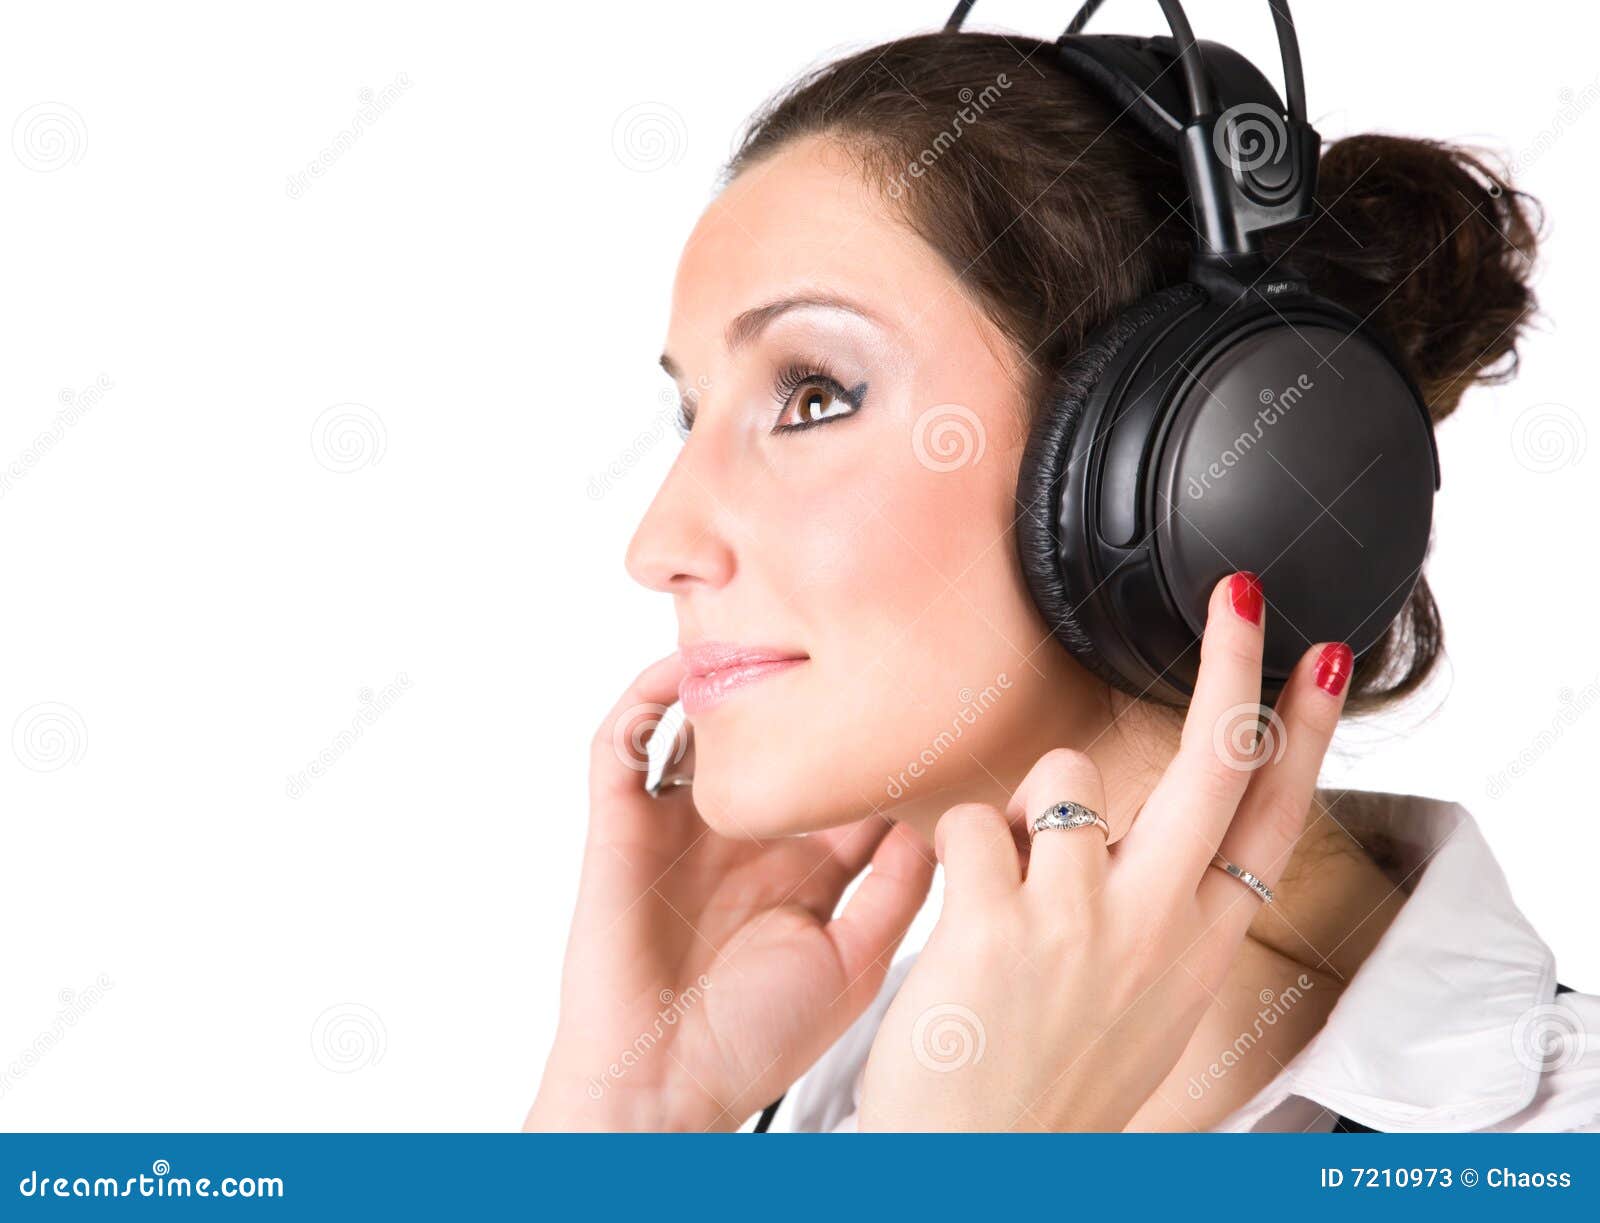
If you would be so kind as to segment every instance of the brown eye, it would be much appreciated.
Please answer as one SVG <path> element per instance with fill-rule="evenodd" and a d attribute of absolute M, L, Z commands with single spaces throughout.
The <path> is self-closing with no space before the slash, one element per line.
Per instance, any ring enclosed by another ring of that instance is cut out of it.
<path fill-rule="evenodd" d="M 774 431 L 799 429 L 851 414 L 859 408 L 865 384 L 849 392 L 832 379 L 821 375 L 806 375 L 791 379 L 785 391 L 779 416 L 774 425 Z"/>

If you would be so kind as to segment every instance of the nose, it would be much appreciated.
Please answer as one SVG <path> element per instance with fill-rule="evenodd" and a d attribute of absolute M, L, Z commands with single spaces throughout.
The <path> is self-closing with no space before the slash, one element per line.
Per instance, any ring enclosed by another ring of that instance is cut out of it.
<path fill-rule="evenodd" d="M 679 455 L 631 540 L 626 555 L 626 569 L 633 579 L 652 590 L 681 595 L 697 588 L 718 588 L 730 581 L 735 569 L 734 554 L 719 526 L 717 500 L 704 475 L 690 466 L 695 462 L 694 447 L 690 442 Z"/>

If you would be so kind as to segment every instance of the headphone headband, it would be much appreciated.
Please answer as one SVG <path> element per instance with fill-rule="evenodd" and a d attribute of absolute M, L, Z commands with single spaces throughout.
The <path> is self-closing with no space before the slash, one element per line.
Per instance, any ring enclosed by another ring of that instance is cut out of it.
<path fill-rule="evenodd" d="M 1087 0 L 1056 43 L 1061 64 L 1072 74 L 1088 82 L 1178 157 L 1188 188 L 1197 234 L 1194 252 L 1195 276 L 1230 296 L 1245 292 L 1240 283 L 1261 270 L 1259 233 L 1309 217 L 1313 208 L 1320 137 L 1307 122 L 1303 70 L 1297 37 L 1286 0 L 1271 0 L 1288 102 L 1286 107 L 1266 77 L 1245 57 L 1221 43 L 1197 41 L 1179 0 L 1159 0 L 1172 35 L 1146 38 L 1080 33 L 1104 0 Z M 975 0 L 959 0 L 944 29 L 959 31 Z M 1170 78 L 1173 66 L 1180 67 L 1181 88 Z"/>

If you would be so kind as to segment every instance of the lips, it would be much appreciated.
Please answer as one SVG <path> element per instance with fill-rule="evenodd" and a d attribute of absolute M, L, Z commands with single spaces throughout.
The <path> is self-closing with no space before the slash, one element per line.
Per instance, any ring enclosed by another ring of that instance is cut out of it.
<path fill-rule="evenodd" d="M 680 648 L 680 655 L 687 671 L 679 686 L 679 697 L 685 713 L 690 716 L 712 709 L 739 690 L 791 668 L 808 660 L 808 656 L 786 650 L 744 646 L 715 642 L 701 642 Z"/>

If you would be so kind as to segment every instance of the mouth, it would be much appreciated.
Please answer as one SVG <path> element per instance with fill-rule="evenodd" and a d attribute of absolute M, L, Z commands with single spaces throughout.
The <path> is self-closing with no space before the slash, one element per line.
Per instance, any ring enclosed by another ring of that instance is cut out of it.
<path fill-rule="evenodd" d="M 726 643 L 703 642 L 679 648 L 687 673 L 679 685 L 679 697 L 686 715 L 693 716 L 714 708 L 740 690 L 807 661 L 809 656 L 785 650 L 742 646 Z"/>

